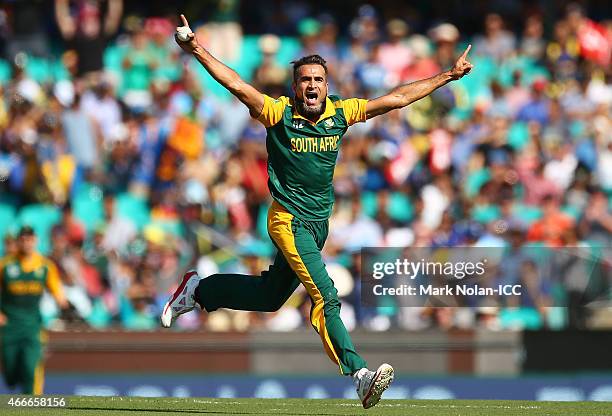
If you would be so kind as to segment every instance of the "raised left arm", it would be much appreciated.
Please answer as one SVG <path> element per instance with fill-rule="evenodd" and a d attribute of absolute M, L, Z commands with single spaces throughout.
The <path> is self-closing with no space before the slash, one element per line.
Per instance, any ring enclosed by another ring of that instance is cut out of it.
<path fill-rule="evenodd" d="M 471 71 L 473 66 L 467 59 L 467 55 L 472 47 L 469 44 L 465 51 L 458 59 L 453 67 L 449 70 L 429 78 L 398 86 L 385 95 L 374 99 L 367 102 L 366 109 L 366 113 L 367 119 L 384 114 L 392 110 L 402 108 L 430 94 L 437 89 L 447 84 L 448 82 L 459 79 Z"/>

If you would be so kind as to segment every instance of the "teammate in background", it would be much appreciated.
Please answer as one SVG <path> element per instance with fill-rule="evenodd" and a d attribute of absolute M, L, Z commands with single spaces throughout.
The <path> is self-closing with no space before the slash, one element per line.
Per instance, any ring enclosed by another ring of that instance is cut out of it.
<path fill-rule="evenodd" d="M 42 329 L 42 320 L 39 308 L 40 299 L 45 288 L 49 290 L 62 310 L 67 308 L 68 304 L 64 296 L 57 268 L 52 262 L 35 251 L 37 239 L 32 228 L 24 225 L 17 238 L 17 252 L 0 259 L 0 328 L 2 339 L 1 357 L 3 374 L 6 383 L 11 389 L 19 385 L 24 394 L 42 394 L 44 377 L 43 362 L 43 339 L 45 335 Z"/>
<path fill-rule="evenodd" d="M 268 232 L 278 251 L 273 265 L 259 276 L 228 274 L 215 274 L 202 279 L 193 271 L 186 273 L 177 289 L 163 309 L 161 320 L 163 326 L 169 327 L 173 319 L 198 305 L 209 312 L 222 308 L 251 311 L 277 311 L 300 284 L 304 285 L 312 301 L 310 322 L 319 334 L 326 352 L 332 361 L 339 366 L 341 374 L 352 376 L 364 409 L 376 405 L 393 379 L 393 367 L 384 363 L 375 371 L 368 370 L 366 362 L 356 351 L 340 316 L 340 305 L 334 284 L 327 272 L 320 253 L 328 235 L 328 221 L 334 201 L 332 178 L 343 135 L 351 125 L 405 106 L 428 95 L 438 88 L 467 74 L 473 67 L 467 60 L 470 44 L 451 69 L 430 78 L 399 86 L 382 96 L 372 100 L 328 96 L 327 69 L 325 60 L 317 55 L 307 56 L 293 62 L 293 97 L 272 98 L 263 94 L 241 79 L 237 73 L 216 59 L 198 43 L 182 14 L 183 27 L 177 29 L 175 37 L 181 48 L 195 57 L 211 76 L 247 106 L 251 115 L 263 124 L 267 130 L 269 188 L 274 201 L 268 212 Z"/>

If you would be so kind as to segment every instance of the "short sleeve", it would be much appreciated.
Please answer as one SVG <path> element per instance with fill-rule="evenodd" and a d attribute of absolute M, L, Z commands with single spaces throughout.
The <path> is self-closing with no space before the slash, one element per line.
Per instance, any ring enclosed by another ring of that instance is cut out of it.
<path fill-rule="evenodd" d="M 352 99 L 346 99 L 342 101 L 342 106 L 345 117 L 349 126 L 358 122 L 366 122 L 366 105 L 368 100 L 364 99 L 350 98 Z"/>
<path fill-rule="evenodd" d="M 56 265 L 52 261 L 46 260 L 47 272 L 47 280 L 46 284 L 49 291 L 55 298 L 62 297 L 63 299 L 63 289 L 62 284 L 60 278 L 59 272 Z"/>
<path fill-rule="evenodd" d="M 271 127 L 278 123 L 282 119 L 284 110 L 287 105 L 289 101 L 287 97 L 283 96 L 277 99 L 274 99 L 264 94 L 264 105 L 261 113 L 257 119 L 259 121 L 266 127 Z"/>

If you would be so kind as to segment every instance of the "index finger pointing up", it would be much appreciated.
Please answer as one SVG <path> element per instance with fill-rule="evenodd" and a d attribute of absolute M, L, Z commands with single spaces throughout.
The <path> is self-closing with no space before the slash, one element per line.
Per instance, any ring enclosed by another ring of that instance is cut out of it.
<path fill-rule="evenodd" d="M 183 14 L 180 15 L 183 25 L 184 26 L 189 26 L 188 22 L 187 20 Z"/>
<path fill-rule="evenodd" d="M 461 58 L 465 59 L 467 56 L 467 55 L 471 49 L 472 45 L 470 44 L 469 44 L 464 52 L 461 56 Z"/>

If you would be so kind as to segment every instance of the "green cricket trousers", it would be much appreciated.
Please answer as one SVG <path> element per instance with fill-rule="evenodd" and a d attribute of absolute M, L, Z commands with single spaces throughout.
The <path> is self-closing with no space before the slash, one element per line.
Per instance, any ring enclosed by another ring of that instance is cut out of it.
<path fill-rule="evenodd" d="M 304 285 L 312 303 L 310 314 L 311 324 L 319 334 L 326 352 L 330 359 L 339 366 L 341 375 L 349 375 L 366 366 L 366 362 L 357 354 L 350 337 L 340 317 L 340 304 L 334 284 L 328 273 L 323 262 L 321 252 L 328 234 L 328 221 L 306 221 L 296 218 L 275 200 L 268 213 L 268 232 L 278 251 L 273 265 L 259 276 L 232 274 L 215 274 L 201 280 L 196 292 L 198 303 L 209 312 L 222 308 L 250 311 L 272 312 L 277 310 L 284 304 L 300 283 Z"/>
<path fill-rule="evenodd" d="M 2 371 L 6 384 L 10 387 L 20 386 L 22 393 L 39 395 L 43 393 L 44 370 L 43 365 L 43 345 L 47 334 L 42 331 L 23 331 L 19 328 L 15 328 L 8 324 L 2 330 L 2 340 L 1 351 Z"/>

